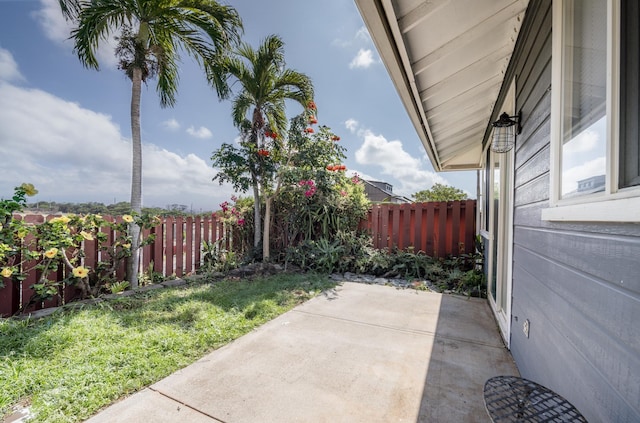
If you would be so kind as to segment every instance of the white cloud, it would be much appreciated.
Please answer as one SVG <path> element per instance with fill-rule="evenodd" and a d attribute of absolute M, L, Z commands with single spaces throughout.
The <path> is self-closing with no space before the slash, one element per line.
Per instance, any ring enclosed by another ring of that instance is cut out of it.
<path fill-rule="evenodd" d="M 586 162 L 579 166 L 572 167 L 562 172 L 562 194 L 567 194 L 577 190 L 579 181 L 589 178 L 593 176 L 602 175 L 606 174 L 606 158 L 603 156 Z"/>
<path fill-rule="evenodd" d="M 3 82 L 0 88 L 0 156 L 5 164 L 0 175 L 0 197 L 5 197 L 12 192 L 13 188 L 23 182 L 32 182 L 40 192 L 34 201 L 94 201 L 110 203 L 115 199 L 128 202 L 130 194 L 131 143 L 121 132 L 110 116 L 94 112 L 40 90 L 19 88 Z M 218 204 L 232 195 L 233 191 L 229 186 L 220 186 L 212 181 L 216 171 L 202 159 L 192 154 L 182 156 L 145 142 L 143 146 L 143 181 L 144 205 L 161 206 L 174 203 L 192 205 L 195 210 L 217 209 Z"/>
<path fill-rule="evenodd" d="M 356 33 L 355 38 L 359 40 L 362 40 L 366 42 L 371 42 L 371 38 L 366 26 L 362 25 Z"/>
<path fill-rule="evenodd" d="M 172 118 L 161 123 L 167 129 L 174 131 L 178 130 L 180 128 L 180 124 L 176 119 Z"/>
<path fill-rule="evenodd" d="M 351 133 L 355 133 L 357 130 L 359 123 L 354 119 L 351 118 L 346 121 L 345 122 L 345 126 Z"/>
<path fill-rule="evenodd" d="M 356 151 L 355 157 L 358 164 L 370 166 L 380 166 L 382 175 L 388 175 L 401 182 L 396 192 L 407 196 L 420 190 L 429 188 L 435 183 L 440 183 L 447 184 L 446 180 L 434 172 L 422 168 L 423 164 L 420 160 L 413 157 L 403 149 L 402 142 L 398 140 L 389 141 L 382 135 L 376 135 L 368 129 L 361 132 L 364 140 L 360 148 Z"/>
<path fill-rule="evenodd" d="M 563 146 L 563 156 L 579 153 L 588 152 L 593 150 L 599 145 L 600 141 L 600 134 L 596 131 L 592 129 L 587 129 L 569 142 Z"/>
<path fill-rule="evenodd" d="M 349 65 L 349 68 L 353 69 L 354 68 L 368 68 L 374 63 L 373 52 L 371 49 L 363 49 L 361 48 L 358 52 L 356 56 Z"/>
<path fill-rule="evenodd" d="M 363 25 L 357 30 L 352 39 L 345 40 L 337 38 L 332 41 L 332 44 L 343 48 L 347 48 L 351 47 L 355 45 L 362 45 L 364 44 L 369 45 L 373 44 L 371 38 L 366 26 Z"/>
<path fill-rule="evenodd" d="M 15 81 L 24 80 L 24 78 L 20 72 L 17 64 L 14 59 L 12 54 L 7 50 L 0 47 L 0 81 Z"/>
<path fill-rule="evenodd" d="M 63 17 L 58 0 L 40 0 L 42 8 L 34 13 L 33 15 L 42 28 L 47 38 L 71 50 L 74 44 L 70 38 L 71 32 L 74 28 L 72 24 Z M 102 39 L 96 53 L 100 65 L 106 68 L 116 69 L 118 62 L 114 50 L 117 43 L 115 39 L 117 34 L 111 33 L 106 42 Z"/>
<path fill-rule="evenodd" d="M 212 133 L 209 129 L 203 126 L 200 127 L 196 129 L 194 126 L 190 126 L 186 131 L 188 134 L 196 138 L 205 139 L 211 138 L 213 134 Z"/>

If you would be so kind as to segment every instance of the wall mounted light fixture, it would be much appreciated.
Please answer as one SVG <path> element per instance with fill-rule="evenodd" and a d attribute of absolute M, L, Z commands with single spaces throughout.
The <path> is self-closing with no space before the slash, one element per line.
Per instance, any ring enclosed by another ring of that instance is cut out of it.
<path fill-rule="evenodd" d="M 494 128 L 492 145 L 491 146 L 491 150 L 497 153 L 504 153 L 509 151 L 515 146 L 515 136 L 521 133 L 522 128 L 520 123 L 522 115 L 520 111 L 517 116 L 510 116 L 506 113 L 502 113 L 497 121 L 493 122 L 492 125 Z"/>

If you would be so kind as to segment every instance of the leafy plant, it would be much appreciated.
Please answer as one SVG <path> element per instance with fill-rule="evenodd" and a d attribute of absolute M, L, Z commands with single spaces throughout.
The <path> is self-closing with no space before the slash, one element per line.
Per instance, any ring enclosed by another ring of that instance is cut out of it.
<path fill-rule="evenodd" d="M 226 249 L 224 246 L 226 242 L 226 238 L 221 238 L 216 241 L 204 241 L 202 245 L 202 259 L 203 265 L 201 270 L 205 272 L 226 272 L 239 266 L 238 258 L 235 252 Z"/>
<path fill-rule="evenodd" d="M 108 285 L 108 288 L 111 292 L 113 294 L 124 292 L 130 285 L 128 281 L 118 281 L 112 283 Z"/>

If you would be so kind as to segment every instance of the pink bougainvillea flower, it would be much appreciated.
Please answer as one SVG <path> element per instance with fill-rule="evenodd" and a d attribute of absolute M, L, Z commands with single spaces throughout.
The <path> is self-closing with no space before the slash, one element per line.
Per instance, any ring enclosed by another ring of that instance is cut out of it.
<path fill-rule="evenodd" d="M 243 226 L 245 223 L 245 219 L 238 219 L 237 223 L 238 223 L 239 226 Z"/>
<path fill-rule="evenodd" d="M 347 197 L 347 192 L 345 190 L 341 190 L 340 192 L 341 196 L 345 197 L 346 195 Z"/>

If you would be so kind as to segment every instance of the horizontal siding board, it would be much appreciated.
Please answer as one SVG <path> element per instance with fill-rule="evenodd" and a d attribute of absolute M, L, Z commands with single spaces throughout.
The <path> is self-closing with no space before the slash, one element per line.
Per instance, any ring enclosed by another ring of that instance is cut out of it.
<path fill-rule="evenodd" d="M 523 29 L 530 29 L 525 33 L 521 32 L 522 40 L 518 40 L 518 44 L 522 46 L 523 55 L 519 56 L 519 61 L 515 68 L 516 75 L 520 75 L 524 78 L 528 78 L 531 73 L 530 71 L 533 67 L 533 62 L 539 58 L 541 54 L 546 53 L 541 51 L 541 40 L 547 37 L 551 30 L 551 21 L 550 17 L 551 9 L 551 2 L 542 3 L 538 2 L 540 7 L 532 7 L 533 17 L 530 27 L 523 24 Z"/>
<path fill-rule="evenodd" d="M 549 227 L 549 222 L 541 221 L 541 211 L 549 206 L 548 200 L 536 203 L 532 203 L 514 208 L 514 227 L 527 226 L 544 228 Z"/>
<path fill-rule="evenodd" d="M 600 421 L 631 422 L 638 421 L 637 400 L 620 391 L 628 388 L 623 384 L 622 389 L 616 389 L 605 376 L 573 341 L 582 338 L 593 344 L 607 336 L 599 332 L 592 336 L 584 336 L 584 323 L 589 321 L 572 315 L 564 297 L 558 295 L 549 287 L 549 281 L 542 281 L 531 273 L 537 273 L 537 268 L 532 268 L 533 264 L 529 263 L 526 251 L 516 248 L 514 254 L 518 257 L 517 264 L 514 268 L 514 279 L 520 281 L 514 289 L 514 315 L 518 322 L 512 336 L 512 353 L 522 376 L 543 384 L 564 396 L 582 412 L 589 421 Z M 530 337 L 526 338 L 521 329 L 525 319 L 530 319 Z M 630 357 L 625 365 L 633 366 L 637 358 Z M 530 298 L 534 301 L 516 302 L 516 298 Z M 613 366 L 621 363 L 609 360 Z M 633 369 L 628 367 L 629 373 L 634 374 Z"/>
<path fill-rule="evenodd" d="M 515 168 L 518 169 L 540 151 L 550 144 L 550 132 L 551 132 L 549 112 L 550 104 L 550 95 L 547 94 L 542 97 L 540 102 L 536 107 L 532 113 L 530 123 L 526 130 L 523 126 L 523 131 L 521 138 L 525 141 L 516 152 L 515 164 Z M 529 129 L 530 133 L 526 133 Z"/>
<path fill-rule="evenodd" d="M 571 334 L 567 334 L 568 338 L 574 337 L 583 338 L 574 340 L 574 344 L 587 348 L 583 342 L 594 342 L 594 332 L 599 332 L 602 342 L 598 339 L 595 348 L 599 349 L 618 339 L 628 354 L 640 358 L 640 329 L 634 325 L 621 325 L 620 322 L 629 322 L 640 321 L 640 297 L 635 297 L 620 290 L 613 290 L 605 283 L 594 278 L 585 277 L 575 269 L 570 268 L 547 257 L 537 254 L 518 246 L 522 260 L 520 266 L 526 269 L 545 284 L 544 291 L 550 291 L 553 296 L 562 299 L 566 306 L 571 308 L 571 315 L 576 316 L 572 320 L 579 326 L 577 319 L 586 319 L 593 323 L 592 327 L 587 330 L 593 336 L 585 337 L 581 336 L 581 331 L 573 330 Z M 598 298 L 599 302 L 593 303 L 593 298 Z M 605 374 L 611 374 L 615 371 L 612 369 Z M 635 363 L 640 367 L 640 361 Z M 601 367 L 607 366 L 606 362 Z M 640 382 L 638 377 L 636 384 Z"/>
<path fill-rule="evenodd" d="M 618 289 L 626 290 L 632 295 L 640 296 L 640 259 L 640 238 L 609 235 L 598 235 L 586 234 L 579 232 L 570 232 L 560 233 L 556 231 L 517 227 L 515 232 L 519 241 L 524 246 L 531 250 L 548 257 L 552 257 L 556 261 L 579 270 L 585 274 L 607 282 Z"/>
<path fill-rule="evenodd" d="M 535 47 L 539 53 L 535 58 L 536 60 L 531 63 L 531 74 L 522 74 L 522 78 L 521 87 L 517 95 L 520 104 L 527 104 L 529 103 L 536 104 L 544 92 L 549 90 L 551 78 L 551 34 L 549 33 L 545 39 L 539 38 L 540 42 Z"/>
<path fill-rule="evenodd" d="M 516 207 L 527 204 L 548 200 L 549 196 L 549 173 L 540 176 L 519 187 L 519 188 L 515 190 L 514 201 Z"/>
<path fill-rule="evenodd" d="M 550 169 L 550 152 L 548 144 L 546 147 L 541 150 L 534 156 L 520 167 L 516 173 L 515 180 L 515 187 L 517 189 L 525 184 L 530 182 L 542 175 L 548 173 Z"/>

